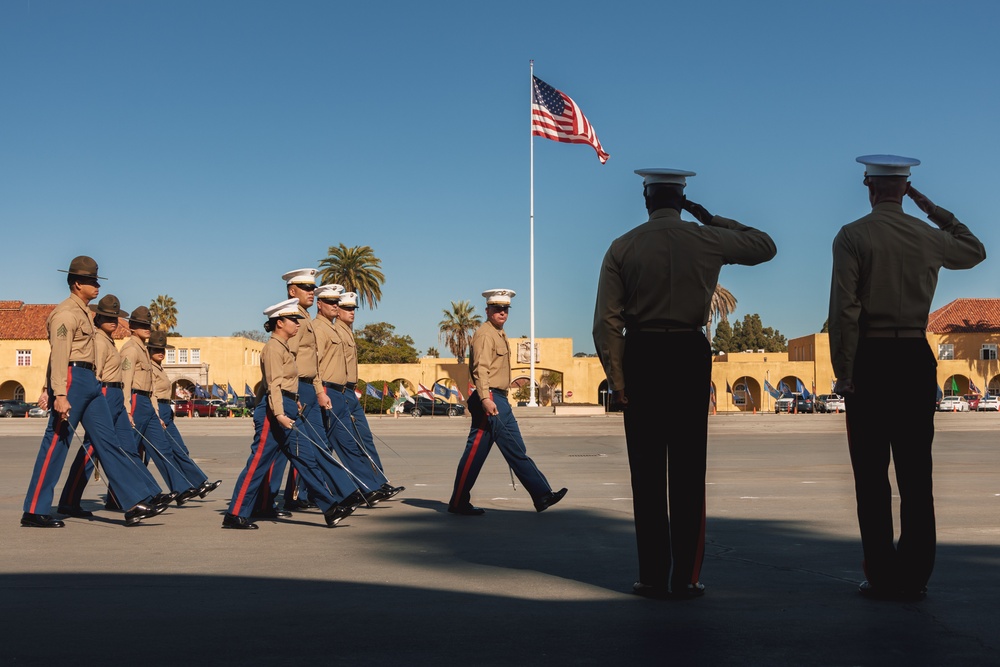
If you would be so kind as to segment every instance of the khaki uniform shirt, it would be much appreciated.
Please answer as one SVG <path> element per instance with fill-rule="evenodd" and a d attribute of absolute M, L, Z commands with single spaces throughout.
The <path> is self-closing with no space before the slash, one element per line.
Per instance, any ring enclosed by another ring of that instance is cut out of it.
<path fill-rule="evenodd" d="M 291 351 L 290 346 L 280 339 L 272 335 L 262 350 L 260 363 L 264 381 L 264 385 L 267 389 L 269 405 L 273 414 L 277 416 L 284 415 L 282 390 L 297 394 L 298 390 L 299 374 L 296 363 L 296 358 Z"/>
<path fill-rule="evenodd" d="M 341 344 L 344 349 L 344 353 L 347 376 L 347 382 L 356 383 L 358 380 L 358 361 L 356 344 L 353 329 L 347 324 L 337 320 L 335 323 L 335 330 L 339 333 Z"/>
<path fill-rule="evenodd" d="M 171 392 L 172 384 L 165 371 L 162 366 L 151 360 L 151 372 L 153 388 L 153 402 L 163 399 L 171 399 Z"/>
<path fill-rule="evenodd" d="M 123 344 L 121 351 L 121 363 L 124 401 L 127 409 L 131 415 L 132 390 L 151 392 L 153 388 L 152 371 L 152 363 L 146 346 L 141 339 L 133 335 Z"/>
<path fill-rule="evenodd" d="M 335 323 L 318 314 L 314 321 L 314 329 L 317 341 L 317 352 L 319 360 L 319 376 L 322 381 L 344 385 L 348 382 L 348 376 L 345 350 L 346 346 L 342 343 L 341 334 L 337 329 Z"/>
<path fill-rule="evenodd" d="M 841 229 L 833 242 L 833 271 L 829 309 L 829 339 L 834 372 L 838 379 L 852 378 L 858 339 L 869 329 L 925 329 L 940 269 L 970 269 L 985 258 L 985 247 L 952 213 L 938 206 L 929 218 L 942 227 L 936 228 L 919 219 L 904 213 L 900 203 L 881 202 L 867 215 Z"/>
<path fill-rule="evenodd" d="M 113 383 L 122 382 L 121 356 L 112 338 L 98 328 L 98 332 L 95 336 L 95 357 L 96 375 L 99 381 Z"/>
<path fill-rule="evenodd" d="M 91 314 L 83 300 L 73 294 L 56 306 L 47 319 L 46 324 L 51 350 L 48 370 L 47 385 L 56 396 L 66 396 L 68 388 L 68 364 L 72 361 L 95 363 L 95 351 L 94 338 L 97 330 L 92 321 Z"/>
<path fill-rule="evenodd" d="M 770 260 L 776 253 L 775 242 L 765 233 L 721 216 L 714 216 L 711 227 L 682 220 L 679 211 L 669 208 L 652 211 L 648 221 L 615 240 L 605 255 L 600 273 L 593 329 L 594 342 L 612 390 L 624 390 L 623 356 L 624 352 L 624 329 L 631 327 L 688 327 L 696 329 L 707 324 L 711 301 L 722 266 L 726 264 L 754 265 Z"/>
<path fill-rule="evenodd" d="M 490 397 L 489 388 L 497 388 L 505 391 L 509 388 L 511 380 L 511 368 L 509 348 L 505 333 L 487 321 L 478 328 L 472 338 L 469 361 L 469 365 L 472 381 L 480 398 L 484 400 Z"/>
<path fill-rule="evenodd" d="M 295 337 L 289 340 L 288 348 L 294 355 L 300 378 L 310 379 L 317 392 L 322 392 L 322 385 L 319 375 L 316 338 L 311 320 L 306 310 L 300 304 L 298 310 L 303 319 L 299 319 L 300 326 Z M 293 391 L 297 392 L 297 386 Z"/>

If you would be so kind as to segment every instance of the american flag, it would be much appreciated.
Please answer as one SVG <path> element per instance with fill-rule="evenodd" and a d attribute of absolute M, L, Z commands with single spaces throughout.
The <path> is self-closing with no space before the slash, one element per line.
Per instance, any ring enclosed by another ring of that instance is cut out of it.
<path fill-rule="evenodd" d="M 570 97 L 550 86 L 537 77 L 533 77 L 532 116 L 532 134 L 560 142 L 568 143 L 589 144 L 595 149 L 602 164 L 607 162 L 609 155 L 603 149 L 593 128 L 581 110 Z"/>

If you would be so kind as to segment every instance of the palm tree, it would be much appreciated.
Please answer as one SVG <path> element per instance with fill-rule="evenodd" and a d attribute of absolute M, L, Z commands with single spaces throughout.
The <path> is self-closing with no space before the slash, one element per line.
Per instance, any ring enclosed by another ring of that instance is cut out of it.
<path fill-rule="evenodd" d="M 436 358 L 440 358 L 440 353 L 436 347 L 430 347 L 427 351 L 425 356 L 430 357 Z"/>
<path fill-rule="evenodd" d="M 735 311 L 737 303 L 735 296 L 720 284 L 717 284 L 711 300 L 708 320 L 706 324 L 706 335 L 710 344 L 712 341 L 712 325 L 713 321 L 728 321 L 728 315 Z"/>
<path fill-rule="evenodd" d="M 168 331 L 177 326 L 177 305 L 174 299 L 166 295 L 158 295 L 149 305 L 152 324 L 152 328 Z"/>
<path fill-rule="evenodd" d="M 482 323 L 481 317 L 473 313 L 475 309 L 468 300 L 451 303 L 452 310 L 443 309 L 444 318 L 439 324 L 440 331 L 439 337 L 460 362 L 464 364 L 473 331 Z"/>
<path fill-rule="evenodd" d="M 381 270 L 381 260 L 374 256 L 371 246 L 356 246 L 349 248 L 342 243 L 335 247 L 331 245 L 328 249 L 328 256 L 320 261 L 318 276 L 321 284 L 335 283 L 343 286 L 346 291 L 357 292 L 359 305 L 375 308 L 382 295 L 381 288 L 385 281 L 385 277 Z"/>

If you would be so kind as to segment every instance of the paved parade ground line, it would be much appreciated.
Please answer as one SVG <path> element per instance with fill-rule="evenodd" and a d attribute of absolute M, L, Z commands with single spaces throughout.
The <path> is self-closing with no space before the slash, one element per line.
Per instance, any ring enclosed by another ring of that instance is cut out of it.
<path fill-rule="evenodd" d="M 0 591 L 0 665 L 185 665 L 358 664 L 391 661 L 396 665 L 628 664 L 781 665 L 893 665 L 1000 664 L 996 603 L 1000 589 L 1000 414 L 938 414 L 934 454 L 939 556 L 926 601 L 907 604 L 864 600 L 857 594 L 861 557 L 843 415 L 721 415 L 710 418 L 705 598 L 687 602 L 643 600 L 627 594 L 636 572 L 629 479 L 621 417 L 543 417 L 518 413 L 529 452 L 554 487 L 570 487 L 564 502 L 538 515 L 520 484 L 515 490 L 499 452 L 493 452 L 473 492 L 473 502 L 489 511 L 482 517 L 456 517 L 444 511 L 469 425 L 468 418 L 372 418 L 377 444 L 391 481 L 408 487 L 397 499 L 359 512 L 331 530 L 317 511 L 295 514 L 291 520 L 261 522 L 258 531 L 227 531 L 219 528 L 236 476 L 244 465 L 252 436 L 250 419 L 185 419 L 179 425 L 193 456 L 210 478 L 224 480 L 218 492 L 126 530 L 119 515 L 103 510 L 104 482 L 91 480 L 83 500 L 95 519 L 66 519 L 65 529 L 20 529 L 21 505 L 45 420 L 0 420 Z"/>

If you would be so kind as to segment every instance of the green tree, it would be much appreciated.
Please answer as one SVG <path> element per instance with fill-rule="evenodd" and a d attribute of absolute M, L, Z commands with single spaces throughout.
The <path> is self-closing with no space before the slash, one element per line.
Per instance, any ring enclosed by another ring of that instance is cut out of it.
<path fill-rule="evenodd" d="M 712 326 L 713 322 L 728 322 L 728 316 L 735 311 L 737 303 L 735 296 L 728 290 L 720 284 L 716 284 L 710 304 L 709 315 L 706 325 L 706 335 L 709 341 L 713 341 L 712 334 Z"/>
<path fill-rule="evenodd" d="M 829 331 L 829 321 L 830 320 L 826 319 L 823 324 L 820 332 L 823 333 L 828 333 Z"/>
<path fill-rule="evenodd" d="M 732 337 L 733 331 L 731 326 L 727 320 L 721 320 L 716 328 L 714 336 L 712 340 L 712 346 L 714 350 L 727 353 L 732 351 Z"/>
<path fill-rule="evenodd" d="M 261 330 L 241 330 L 231 333 L 232 337 L 243 337 L 254 341 L 263 342 L 267 342 L 271 335 Z"/>
<path fill-rule="evenodd" d="M 169 331 L 177 326 L 177 305 L 174 299 L 166 295 L 158 295 L 149 305 L 151 320 L 153 329 L 158 329 Z"/>
<path fill-rule="evenodd" d="M 369 364 L 386 363 L 413 363 L 417 362 L 418 354 L 413 340 L 409 335 L 400 336 L 396 335 L 394 326 L 385 322 L 370 323 L 355 333 L 359 363 Z"/>
<path fill-rule="evenodd" d="M 787 350 L 787 339 L 776 330 L 770 327 L 763 327 L 759 314 L 745 315 L 743 322 L 737 321 L 733 326 L 729 352 L 753 351 L 761 349 L 767 352 L 781 352 Z"/>
<path fill-rule="evenodd" d="M 472 335 L 477 327 L 481 325 L 482 321 L 480 316 L 474 313 L 475 309 L 468 300 L 456 302 L 451 301 L 451 310 L 443 309 L 444 318 L 439 324 L 439 337 L 454 355 L 460 364 L 465 363 Z"/>
<path fill-rule="evenodd" d="M 381 287 L 385 282 L 385 277 L 381 270 L 381 260 L 374 256 L 373 250 L 369 245 L 349 247 L 342 243 L 337 246 L 329 246 L 328 256 L 320 261 L 319 266 L 318 278 L 321 284 L 337 283 L 343 286 L 346 290 L 358 293 L 358 303 L 362 306 L 367 305 L 374 309 L 381 298 Z"/>
<path fill-rule="evenodd" d="M 426 357 L 440 358 L 440 353 L 436 347 L 429 347 L 426 353 Z"/>

